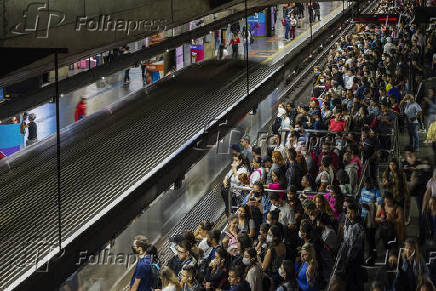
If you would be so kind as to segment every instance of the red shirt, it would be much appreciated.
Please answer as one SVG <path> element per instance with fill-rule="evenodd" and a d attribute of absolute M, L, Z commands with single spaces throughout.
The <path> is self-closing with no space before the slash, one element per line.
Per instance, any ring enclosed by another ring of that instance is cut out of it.
<path fill-rule="evenodd" d="M 336 121 L 336 119 L 331 119 L 330 121 L 330 125 L 329 130 L 332 131 L 336 131 L 341 132 L 345 130 L 346 123 L 347 122 L 343 120 L 339 121 Z"/>
<path fill-rule="evenodd" d="M 232 38 L 229 44 L 230 45 L 236 45 L 240 43 L 240 38 L 239 37 L 235 37 L 237 38 L 235 39 Z"/>
<path fill-rule="evenodd" d="M 79 102 L 76 107 L 75 118 L 76 123 L 79 119 L 80 114 L 81 115 L 86 116 L 86 106 L 83 102 Z"/>

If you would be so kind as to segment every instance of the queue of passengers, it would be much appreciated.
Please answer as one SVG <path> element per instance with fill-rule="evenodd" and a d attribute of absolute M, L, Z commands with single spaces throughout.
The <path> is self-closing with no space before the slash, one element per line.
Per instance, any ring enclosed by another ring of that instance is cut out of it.
<path fill-rule="evenodd" d="M 428 255 L 436 240 L 436 177 L 431 159 L 418 159 L 414 153 L 419 150 L 419 130 L 431 124 L 426 141 L 436 145 L 436 127 L 433 123 L 436 105 L 434 90 L 421 91 L 421 80 L 435 75 L 436 32 L 410 24 L 414 1 L 402 1 L 393 6 L 391 1 L 380 1 L 378 11 L 403 14 L 402 22 L 397 25 L 372 25 L 360 28 L 349 35 L 342 37 L 330 51 L 326 64 L 315 68 L 313 77 L 314 93 L 307 106 L 296 106 L 293 101 L 278 105 L 277 118 L 272 127 L 272 137 L 266 149 L 253 145 L 249 137 L 242 137 L 239 144 L 232 145 L 232 166 L 223 180 L 221 193 L 230 214 L 223 230 L 206 221 L 200 224 L 195 231 L 186 231 L 172 238 L 174 257 L 161 270 L 156 250 L 142 235 L 135 238 L 133 247 L 140 257 L 131 284 L 131 290 L 315 290 L 364 290 L 365 282 L 369 290 L 434 290 L 436 266 L 432 260 L 428 265 Z M 393 129 L 407 128 L 410 139 L 403 162 L 393 159 Z M 411 208 L 411 197 L 416 197 L 419 214 L 419 238 L 411 238 L 406 236 Z M 387 258 L 373 282 L 367 282 L 365 265 L 372 266 L 378 258 Z M 381 161 L 389 161 L 385 169 L 378 167 Z"/>

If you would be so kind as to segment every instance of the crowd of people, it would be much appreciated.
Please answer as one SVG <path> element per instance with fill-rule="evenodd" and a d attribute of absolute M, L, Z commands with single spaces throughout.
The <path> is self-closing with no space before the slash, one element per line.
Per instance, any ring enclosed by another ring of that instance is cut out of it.
<path fill-rule="evenodd" d="M 239 143 L 231 145 L 232 157 L 231 168 L 222 181 L 221 195 L 226 204 L 228 216 L 224 229 L 205 221 L 194 231 L 186 231 L 170 239 L 174 256 L 165 267 L 160 269 L 157 251 L 143 236 L 135 237 L 133 248 L 140 258 L 131 283 L 131 290 L 325 290 L 364 290 L 364 285 L 370 290 L 434 290 L 436 266 L 428 257 L 436 242 L 436 171 L 432 171 L 434 160 L 416 157 L 419 146 L 419 130 L 431 124 L 426 140 L 435 144 L 436 127 L 432 112 L 436 99 L 433 89 L 422 90 L 422 80 L 435 75 L 436 32 L 410 23 L 414 1 L 380 1 L 377 10 L 403 14 L 399 24 L 359 26 L 351 34 L 343 36 L 331 49 L 325 64 L 314 69 L 313 94 L 308 106 L 296 106 L 293 101 L 278 105 L 277 118 L 272 126 L 272 135 L 266 147 L 253 146 L 249 136 L 243 136 Z M 407 128 L 410 139 L 402 161 L 395 158 L 393 149 L 398 141 L 394 137 L 401 128 Z M 416 199 L 419 216 L 419 238 L 407 237 L 407 228 L 410 218 L 412 196 Z M 370 281 L 366 266 L 373 266 L 378 258 L 387 258 Z M 380 162 L 387 162 L 387 167 L 381 167 Z"/>

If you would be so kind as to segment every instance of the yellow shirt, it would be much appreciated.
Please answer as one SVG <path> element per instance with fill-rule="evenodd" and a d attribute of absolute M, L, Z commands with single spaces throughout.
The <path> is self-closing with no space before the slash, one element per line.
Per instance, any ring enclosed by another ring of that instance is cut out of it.
<path fill-rule="evenodd" d="M 430 126 L 427 132 L 427 136 L 426 140 L 429 141 L 436 141 L 436 121 L 434 121 Z"/>

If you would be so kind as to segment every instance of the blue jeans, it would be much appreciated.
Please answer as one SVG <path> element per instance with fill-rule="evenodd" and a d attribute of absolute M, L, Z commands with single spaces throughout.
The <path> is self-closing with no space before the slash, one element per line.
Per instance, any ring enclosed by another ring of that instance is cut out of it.
<path fill-rule="evenodd" d="M 418 131 L 419 123 L 413 123 L 409 122 L 408 126 L 409 140 L 409 144 L 412 148 L 414 150 L 418 149 L 419 145 L 419 140 Z"/>
<path fill-rule="evenodd" d="M 289 39 L 290 27 L 291 26 L 287 25 L 285 27 L 285 39 Z"/>

